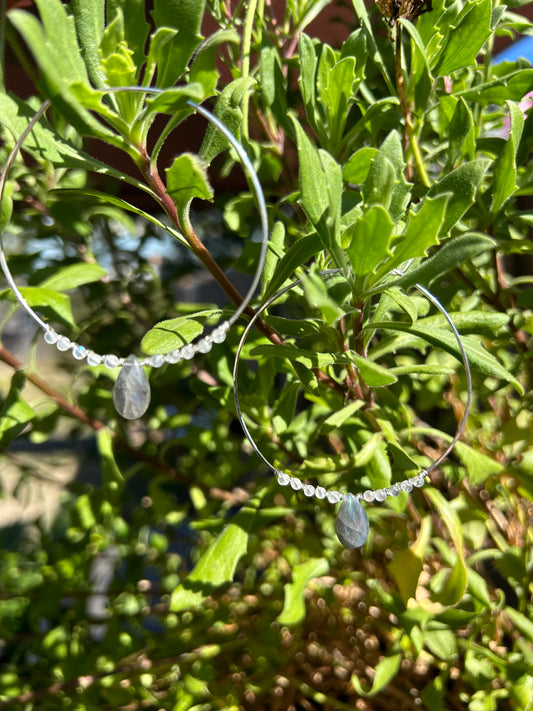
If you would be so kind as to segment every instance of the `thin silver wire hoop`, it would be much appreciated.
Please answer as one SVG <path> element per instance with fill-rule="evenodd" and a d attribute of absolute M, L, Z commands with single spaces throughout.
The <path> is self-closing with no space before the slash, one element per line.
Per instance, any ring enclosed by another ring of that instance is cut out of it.
<path fill-rule="evenodd" d="M 256 197 L 261 227 L 261 245 L 256 270 L 249 287 L 241 302 L 227 320 L 213 329 L 211 333 L 168 354 L 152 356 L 139 360 L 140 365 L 159 367 L 166 363 L 175 363 L 182 359 L 189 360 L 198 352 L 206 353 L 213 343 L 220 343 L 224 341 L 229 329 L 239 318 L 252 300 L 260 280 L 267 254 L 269 237 L 268 213 L 262 187 L 256 172 L 247 153 L 242 145 L 224 123 L 210 111 L 190 100 L 184 102 L 205 118 L 221 132 L 236 152 L 252 184 Z M 59 350 L 66 351 L 70 350 L 77 361 L 87 359 L 88 364 L 94 366 L 103 364 L 110 368 L 122 367 L 126 360 L 112 354 L 100 355 L 83 347 L 64 336 L 59 336 L 38 314 L 27 302 L 18 287 L 8 266 L 3 245 L 3 233 L 0 231 L 0 266 L 12 291 L 20 305 L 45 333 L 45 342 L 57 346 Z M 0 175 L 0 204 L 3 200 L 7 177 L 12 164 L 26 139 L 52 102 L 46 100 L 34 115 L 15 144 Z M 135 86 L 133 87 L 113 87 L 102 90 L 106 93 L 128 92 L 165 93 L 165 88 Z"/>
<path fill-rule="evenodd" d="M 453 438 L 444 451 L 427 467 L 423 469 L 416 475 L 383 489 L 365 491 L 354 495 L 357 500 L 372 501 L 383 501 L 389 496 L 396 496 L 402 491 L 410 492 L 415 487 L 420 487 L 424 485 L 429 474 L 451 453 L 464 431 L 469 415 L 472 397 L 472 380 L 469 360 L 461 337 L 456 326 L 446 309 L 434 295 L 419 283 L 414 285 L 442 314 L 450 327 L 457 342 L 466 375 L 467 395 L 463 415 Z M 289 291 L 302 283 L 302 279 L 298 279 L 284 287 L 270 297 L 256 310 L 254 315 L 245 328 L 237 348 L 233 370 L 233 391 L 237 415 L 242 428 L 254 451 L 267 467 L 277 476 L 279 484 L 283 486 L 289 485 L 295 490 L 302 490 L 307 497 L 326 498 L 334 504 L 347 498 L 347 494 L 336 491 L 331 491 L 305 483 L 297 478 L 282 471 L 273 465 L 260 450 L 244 419 L 238 392 L 238 379 L 241 353 L 249 333 L 256 321 L 272 303 Z M 339 269 L 321 271 L 322 276 L 328 278 L 341 272 Z M 392 273 L 404 274 L 408 267 L 403 272 L 396 270 Z"/>

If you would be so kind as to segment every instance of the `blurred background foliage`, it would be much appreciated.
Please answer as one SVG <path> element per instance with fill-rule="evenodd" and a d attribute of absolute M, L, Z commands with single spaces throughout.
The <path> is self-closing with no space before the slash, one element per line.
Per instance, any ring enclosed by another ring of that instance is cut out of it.
<path fill-rule="evenodd" d="M 242 325 L 208 355 L 151 371 L 152 403 L 143 421 L 118 421 L 111 402 L 112 370 L 88 367 L 52 350 L 22 317 L 7 289 L 2 292 L 1 405 L 0 707 L 16 709 L 391 709 L 531 709 L 533 694 L 531 335 L 532 114 L 528 112 L 533 73 L 528 61 L 494 62 L 494 43 L 533 31 L 518 2 L 412 2 L 267 1 L 195 0 L 38 0 L 32 8 L 15 7 L 2 19 L 6 61 L 1 101 L 2 165 L 36 109 L 46 97 L 52 108 L 29 137 L 9 174 L 1 216 L 10 268 L 35 308 L 59 330 L 99 353 L 159 352 L 198 333 L 197 313 L 228 308 L 227 282 L 243 290 L 258 256 L 256 207 L 232 152 L 185 101 L 206 101 L 239 137 L 257 167 L 269 205 L 272 236 L 260 297 L 267 297 L 297 274 L 305 281 L 268 312 L 262 333 L 254 330 L 245 349 L 239 390 L 250 427 L 267 457 L 313 483 L 352 491 L 387 486 L 432 463 L 453 435 L 467 400 L 465 378 L 444 321 L 411 288 L 417 280 L 432 288 L 464 333 L 474 377 L 473 408 L 462 443 L 433 476 L 434 485 L 367 507 L 372 531 L 363 550 L 345 551 L 335 537 L 333 507 L 278 487 L 253 454 L 236 419 L 231 372 Z M 139 85 L 163 88 L 162 94 L 108 92 L 106 88 Z M 391 281 L 387 274 L 410 258 L 412 271 Z M 324 282 L 317 272 L 335 265 L 341 276 Z M 22 92 L 21 68 L 32 95 Z"/>

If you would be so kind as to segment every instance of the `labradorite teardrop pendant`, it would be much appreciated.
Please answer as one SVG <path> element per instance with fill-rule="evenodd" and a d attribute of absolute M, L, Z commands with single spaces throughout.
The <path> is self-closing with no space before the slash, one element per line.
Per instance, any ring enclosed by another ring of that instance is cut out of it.
<path fill-rule="evenodd" d="M 349 493 L 344 500 L 339 509 L 336 521 L 336 533 L 341 543 L 347 548 L 357 548 L 363 546 L 367 539 L 369 532 L 369 521 L 365 510 L 358 500 L 353 494 Z"/>
<path fill-rule="evenodd" d="M 124 418 L 132 420 L 141 417 L 146 411 L 149 405 L 151 394 L 148 379 L 142 367 L 134 355 L 131 355 L 126 358 L 116 381 L 113 391 L 113 401 L 118 414 Z"/>

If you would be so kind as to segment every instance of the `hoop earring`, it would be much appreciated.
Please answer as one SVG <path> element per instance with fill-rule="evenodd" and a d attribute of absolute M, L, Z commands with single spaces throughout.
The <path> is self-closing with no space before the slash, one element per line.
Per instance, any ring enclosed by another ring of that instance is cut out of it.
<path fill-rule="evenodd" d="M 289 486 L 295 491 L 301 490 L 306 497 L 314 497 L 319 500 L 325 499 L 333 505 L 341 502 L 336 519 L 336 532 L 340 542 L 347 548 L 359 548 L 366 542 L 369 532 L 369 524 L 368 517 L 361 503 L 382 502 L 389 497 L 395 497 L 403 491 L 409 493 L 415 488 L 423 487 L 428 480 L 432 471 L 450 454 L 464 431 L 469 414 L 472 396 L 472 381 L 469 361 L 460 335 L 448 312 L 436 297 L 423 286 L 415 283 L 416 289 L 426 297 L 442 314 L 450 327 L 457 342 L 466 375 L 467 395 L 464 412 L 455 434 L 445 451 L 427 467 L 421 470 L 414 476 L 395 483 L 388 487 L 376 489 L 368 489 L 355 494 L 349 492 L 345 493 L 335 490 L 328 490 L 321 486 L 315 486 L 279 469 L 266 458 L 255 441 L 244 419 L 238 392 L 238 377 L 241 354 L 248 335 L 255 322 L 267 308 L 287 292 L 301 284 L 302 280 L 298 279 L 277 292 L 258 308 L 244 330 L 236 352 L 233 371 L 233 387 L 237 416 L 244 432 L 254 451 L 275 476 L 280 486 Z M 324 277 L 328 278 L 339 273 L 338 269 L 321 272 Z M 405 270 L 394 270 L 393 274 L 402 275 L 407 271 L 410 261 Z"/>
<path fill-rule="evenodd" d="M 113 389 L 113 400 L 117 413 L 126 419 L 138 419 L 145 413 L 150 403 L 151 395 L 148 378 L 142 366 L 160 367 L 167 363 L 175 364 L 182 360 L 191 360 L 198 353 L 207 354 L 214 345 L 223 343 L 229 330 L 245 310 L 253 297 L 260 280 L 266 257 L 269 235 L 267 208 L 261 184 L 254 168 L 243 146 L 221 120 L 208 110 L 188 100 L 188 105 L 205 118 L 222 133 L 237 153 L 254 189 L 261 225 L 261 247 L 255 273 L 247 292 L 231 317 L 217 326 L 207 334 L 203 334 L 194 341 L 165 354 L 157 354 L 142 359 L 132 354 L 124 358 L 111 353 L 101 355 L 58 333 L 40 317 L 27 302 L 16 284 L 8 265 L 3 245 L 3 233 L 0 233 L 0 266 L 10 287 L 19 303 L 31 319 L 43 330 L 45 343 L 56 346 L 59 351 L 68 352 L 78 361 L 86 360 L 89 366 L 96 367 L 102 364 L 110 369 L 121 368 Z M 25 140 L 51 103 L 47 99 L 34 115 L 15 144 L 0 176 L 0 204 L 3 200 L 8 173 Z M 149 93 L 162 93 L 164 89 L 145 87 L 114 87 L 106 90 L 110 92 L 129 91 Z"/>

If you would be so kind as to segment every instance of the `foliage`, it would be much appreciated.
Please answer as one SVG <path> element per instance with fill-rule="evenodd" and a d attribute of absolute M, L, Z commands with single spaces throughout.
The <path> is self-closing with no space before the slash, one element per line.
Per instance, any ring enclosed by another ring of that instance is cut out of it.
<path fill-rule="evenodd" d="M 230 373 L 242 326 L 206 356 L 151 371 L 152 405 L 143 423 L 118 422 L 111 403 L 112 371 L 60 360 L 71 387 L 45 366 L 44 345 L 26 370 L 1 341 L 0 358 L 12 371 L 0 414 L 3 469 L 16 469 L 18 495 L 34 490 L 61 458 L 44 446 L 59 440 L 68 445 L 79 471 L 65 492 L 55 521 L 2 531 L 0 626 L 1 648 L 0 705 L 15 709 L 308 709 L 389 708 L 391 698 L 403 708 L 527 709 L 533 697 L 531 542 L 533 447 L 531 420 L 532 275 L 519 270 L 531 252 L 532 117 L 521 102 L 531 88 L 533 71 L 526 62 L 492 64 L 494 37 L 532 30 L 528 22 L 498 2 L 434 0 L 432 11 L 390 23 L 354 0 L 343 44 L 335 48 L 313 34 L 311 22 L 338 4 L 321 0 L 287 1 L 283 17 L 274 17 L 265 2 L 155 0 L 149 14 L 142 0 L 37 0 L 38 17 L 22 9 L 9 12 L 8 40 L 33 81 L 38 96 L 25 101 L 11 91 L 0 94 L 5 157 L 44 97 L 52 108 L 29 136 L 9 175 L 2 213 L 12 270 L 31 304 L 58 328 L 100 353 L 165 352 L 196 337 L 205 321 L 220 315 L 218 304 L 175 302 L 175 280 L 185 274 L 202 288 L 202 264 L 227 293 L 234 287 L 220 266 L 251 274 L 259 246 L 247 238 L 237 259 L 235 234 L 247 237 L 258 227 L 253 198 L 247 190 L 218 202 L 227 227 L 213 224 L 210 212 L 190 212 L 192 199 L 212 200 L 212 171 L 228 175 L 236 160 L 216 131 L 208 127 L 200 147 L 175 156 L 168 143 L 199 119 L 187 101 L 211 100 L 217 115 L 239 136 L 253 160 L 268 198 L 272 236 L 262 287 L 263 300 L 298 275 L 303 283 L 280 300 L 246 344 L 239 386 L 248 424 L 266 456 L 306 480 L 351 491 L 388 486 L 432 462 L 445 447 L 465 407 L 466 383 L 447 324 L 411 286 L 430 285 L 463 333 L 475 379 L 473 409 L 463 440 L 427 487 L 368 508 L 372 534 L 363 551 L 345 551 L 335 537 L 333 508 L 276 486 L 250 450 L 237 423 Z M 163 227 L 180 249 L 158 269 L 148 257 L 154 234 L 163 240 Z M 1 296 L 11 318 L 17 307 L 7 289 Z M 219 28 L 203 40 L 204 14 Z M 321 279 L 321 269 L 337 267 L 335 279 Z M 161 92 L 111 90 L 157 86 Z"/>

